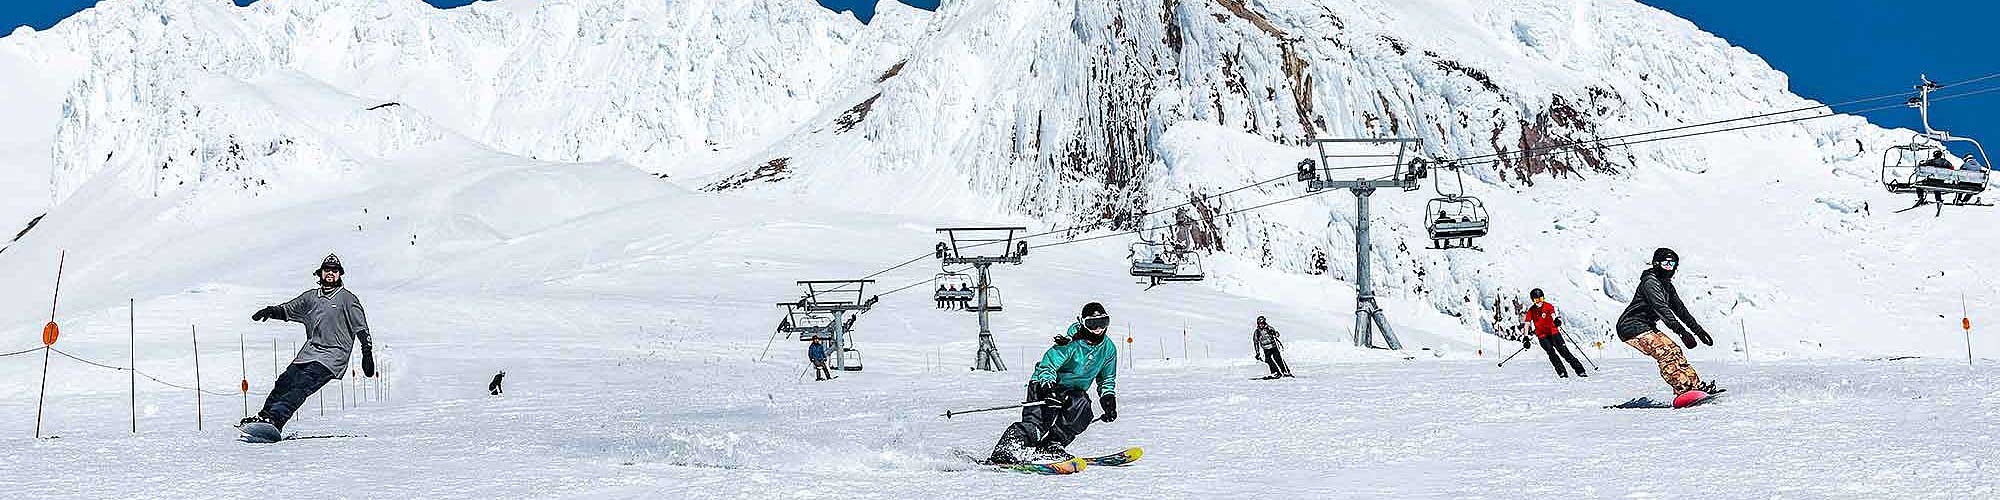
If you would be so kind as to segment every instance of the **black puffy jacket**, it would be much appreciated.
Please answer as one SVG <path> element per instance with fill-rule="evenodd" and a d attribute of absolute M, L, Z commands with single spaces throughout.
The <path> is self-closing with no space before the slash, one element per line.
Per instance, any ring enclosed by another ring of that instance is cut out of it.
<path fill-rule="evenodd" d="M 1663 321 L 1677 334 L 1685 336 L 1693 332 L 1705 332 L 1688 311 L 1671 282 L 1671 274 L 1664 275 L 1658 268 L 1650 268 L 1642 273 L 1641 280 L 1634 292 L 1630 303 L 1616 322 L 1616 332 L 1621 341 L 1629 340 L 1649 331 L 1657 331 L 1656 322 Z"/>

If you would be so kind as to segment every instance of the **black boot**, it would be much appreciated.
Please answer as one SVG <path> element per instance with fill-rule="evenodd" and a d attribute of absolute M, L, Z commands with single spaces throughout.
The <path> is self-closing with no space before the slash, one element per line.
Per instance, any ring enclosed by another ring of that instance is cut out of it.
<path fill-rule="evenodd" d="M 1008 426 L 994 447 L 987 461 L 993 464 L 1006 465 L 1025 463 L 1032 458 L 1034 450 L 1028 443 L 1029 436 L 1022 430 L 1021 424 L 1017 424 Z"/>
<path fill-rule="evenodd" d="M 236 426 L 239 428 L 252 423 L 271 423 L 268 419 L 260 414 L 242 418 Z"/>

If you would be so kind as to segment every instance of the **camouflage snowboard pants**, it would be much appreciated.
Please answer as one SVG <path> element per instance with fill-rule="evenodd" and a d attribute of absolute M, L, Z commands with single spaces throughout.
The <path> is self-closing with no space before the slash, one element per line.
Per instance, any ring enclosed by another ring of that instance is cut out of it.
<path fill-rule="evenodd" d="M 1699 376 L 1687 361 L 1680 346 L 1658 331 L 1649 331 L 1625 342 L 1644 354 L 1655 359 L 1658 364 L 1662 378 L 1666 381 L 1676 395 L 1695 389 L 1702 384 Z"/>

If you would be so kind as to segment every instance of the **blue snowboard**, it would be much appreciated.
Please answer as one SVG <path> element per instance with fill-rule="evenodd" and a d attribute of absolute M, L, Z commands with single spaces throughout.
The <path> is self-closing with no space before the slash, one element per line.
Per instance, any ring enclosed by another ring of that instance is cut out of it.
<path fill-rule="evenodd" d="M 253 443 L 273 443 L 283 440 L 283 435 L 278 428 L 268 423 L 258 422 L 242 425 L 239 429 L 242 434 L 241 438 L 244 442 Z"/>

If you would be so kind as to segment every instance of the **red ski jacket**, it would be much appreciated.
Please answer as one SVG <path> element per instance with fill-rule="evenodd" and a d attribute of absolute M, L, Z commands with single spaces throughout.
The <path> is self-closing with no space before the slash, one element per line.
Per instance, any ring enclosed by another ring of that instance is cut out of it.
<path fill-rule="evenodd" d="M 1555 305 L 1545 301 L 1528 307 L 1524 320 L 1532 325 L 1534 332 L 1538 338 L 1545 338 L 1558 334 L 1558 329 L 1555 321 L 1556 315 Z"/>

